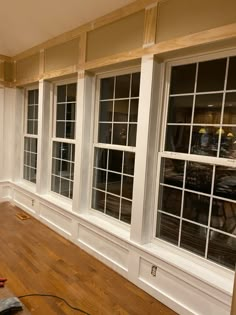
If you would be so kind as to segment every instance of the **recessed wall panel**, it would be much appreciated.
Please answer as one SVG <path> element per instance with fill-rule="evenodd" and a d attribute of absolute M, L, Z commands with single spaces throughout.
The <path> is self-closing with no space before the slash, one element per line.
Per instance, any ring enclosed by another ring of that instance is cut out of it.
<path fill-rule="evenodd" d="M 16 79 L 17 81 L 24 80 L 30 81 L 30 79 L 37 78 L 39 75 L 39 53 L 34 55 L 33 55 L 24 59 L 17 61 L 16 66 Z"/>
<path fill-rule="evenodd" d="M 97 29 L 88 33 L 87 50 L 87 61 L 89 61 L 127 51 L 141 47 L 143 43 L 144 23 L 144 10 L 139 12 L 131 15 L 115 22 L 104 26 Z"/>

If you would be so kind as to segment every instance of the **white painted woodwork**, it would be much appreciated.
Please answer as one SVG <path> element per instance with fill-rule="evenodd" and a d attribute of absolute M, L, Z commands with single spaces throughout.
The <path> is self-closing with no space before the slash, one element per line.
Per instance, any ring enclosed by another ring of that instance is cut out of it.
<path fill-rule="evenodd" d="M 0 147 L 3 148 L 4 146 L 4 108 L 5 110 L 4 103 L 4 88 L 0 88 Z M 4 179 L 3 178 L 3 163 L 4 155 L 2 154 L 0 154 L 0 180 Z"/>

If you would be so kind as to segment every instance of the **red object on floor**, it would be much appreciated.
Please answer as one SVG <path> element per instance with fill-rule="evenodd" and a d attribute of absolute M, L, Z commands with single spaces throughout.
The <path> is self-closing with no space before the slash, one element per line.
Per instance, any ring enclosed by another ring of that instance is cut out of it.
<path fill-rule="evenodd" d="M 0 278 L 0 282 L 4 282 L 7 281 L 7 278 Z"/>
<path fill-rule="evenodd" d="M 7 280 L 6 278 L 0 278 L 0 287 L 4 287 L 5 283 Z"/>

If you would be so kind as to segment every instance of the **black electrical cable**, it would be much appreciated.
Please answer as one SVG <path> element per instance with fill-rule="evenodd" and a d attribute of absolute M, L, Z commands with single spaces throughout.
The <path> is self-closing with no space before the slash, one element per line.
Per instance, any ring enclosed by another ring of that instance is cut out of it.
<path fill-rule="evenodd" d="M 59 299 L 63 301 L 66 305 L 72 309 L 80 312 L 87 315 L 91 315 L 90 314 L 82 310 L 71 305 L 64 299 L 58 296 L 50 294 L 28 294 L 24 295 L 18 296 L 19 299 L 27 297 L 39 296 L 44 297 L 51 297 Z"/>

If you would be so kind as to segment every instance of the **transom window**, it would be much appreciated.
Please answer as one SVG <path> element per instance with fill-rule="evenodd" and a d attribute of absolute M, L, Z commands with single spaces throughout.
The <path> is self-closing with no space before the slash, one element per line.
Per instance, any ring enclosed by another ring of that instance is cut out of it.
<path fill-rule="evenodd" d="M 127 74 L 103 78 L 100 79 L 99 107 L 98 128 L 97 142 L 94 145 L 94 160 L 92 204 L 92 208 L 119 220 L 127 223 L 131 223 L 131 215 L 135 157 L 136 135 L 137 130 L 140 72 L 135 72 Z"/>
<path fill-rule="evenodd" d="M 75 125 L 76 117 L 75 119 L 76 105 L 76 83 L 72 83 L 70 84 L 58 85 L 56 91 L 56 97 L 54 127 L 54 136 L 52 140 L 52 164 L 51 187 L 52 191 L 68 198 L 73 199 L 74 168 L 75 154 Z"/>
<path fill-rule="evenodd" d="M 24 160 L 23 177 L 24 179 L 33 183 L 36 183 L 37 163 L 37 150 L 38 128 L 38 89 L 31 90 L 27 90 L 26 105 L 25 129 L 24 138 Z"/>
<path fill-rule="evenodd" d="M 230 268 L 234 269 L 236 260 L 236 170 L 231 161 L 236 155 L 236 57 L 231 57 L 172 67 L 168 101 L 168 110 L 164 151 L 160 153 L 161 157 L 157 215 L 156 236 L 175 245 L 190 251 L 205 258 Z"/>

